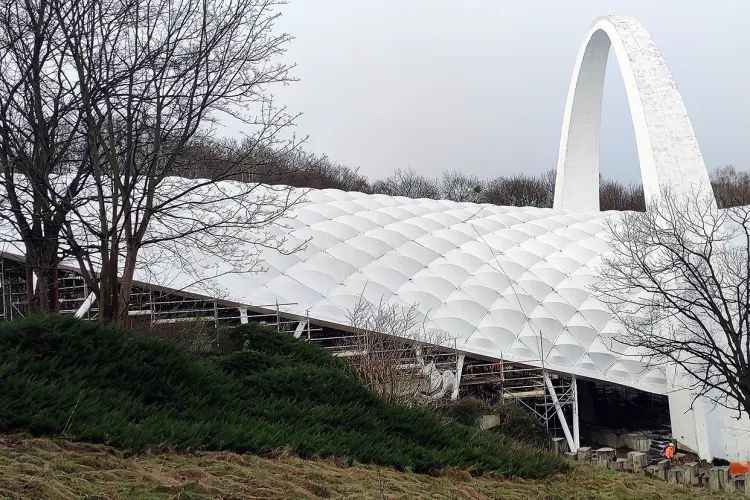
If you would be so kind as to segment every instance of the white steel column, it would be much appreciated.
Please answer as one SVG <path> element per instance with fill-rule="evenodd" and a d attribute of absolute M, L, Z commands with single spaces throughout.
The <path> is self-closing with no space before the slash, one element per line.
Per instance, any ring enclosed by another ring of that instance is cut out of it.
<path fill-rule="evenodd" d="M 75 318 L 82 318 L 90 309 L 96 299 L 96 295 L 92 291 L 88 296 L 80 307 L 75 314 Z"/>
<path fill-rule="evenodd" d="M 248 322 L 248 309 L 246 308 L 239 308 L 240 316 L 240 320 L 241 324 L 247 324 Z"/>
<path fill-rule="evenodd" d="M 455 378 L 455 386 L 451 395 L 451 400 L 457 400 L 459 395 L 459 390 L 465 357 L 464 353 L 457 356 L 457 360 Z"/>
<path fill-rule="evenodd" d="M 548 374 L 545 372 L 543 375 L 544 380 L 554 405 L 564 433 L 571 452 L 577 452 L 578 448 L 575 443 L 572 436 L 554 388 Z"/>
<path fill-rule="evenodd" d="M 305 330 L 308 324 L 308 321 L 304 320 L 299 322 L 296 328 L 294 333 L 294 337 L 295 339 L 299 339 L 302 335 L 302 334 Z"/>
<path fill-rule="evenodd" d="M 578 395 L 577 384 L 577 379 L 574 375 L 572 378 L 573 404 L 573 410 L 572 408 L 573 416 L 573 440 L 576 446 L 576 448 L 580 448 L 580 440 L 579 417 Z"/>

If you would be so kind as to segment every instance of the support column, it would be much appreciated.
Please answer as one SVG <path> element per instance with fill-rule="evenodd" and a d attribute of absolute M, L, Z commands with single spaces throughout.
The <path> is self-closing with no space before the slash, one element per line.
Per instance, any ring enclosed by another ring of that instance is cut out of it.
<path fill-rule="evenodd" d="M 296 328 L 294 333 L 294 337 L 295 339 L 299 339 L 302 335 L 302 334 L 305 330 L 308 324 L 308 321 L 304 320 L 299 322 Z"/>
<path fill-rule="evenodd" d="M 276 323 L 277 331 L 279 332 L 281 331 L 280 312 L 278 300 L 276 300 Z"/>
<path fill-rule="evenodd" d="M 694 420 L 698 450 L 700 458 L 707 460 L 711 460 L 713 458 L 710 444 L 709 433 L 709 427 L 707 421 L 707 413 L 704 399 L 702 396 L 698 396 L 693 402 L 693 406 Z"/>
<path fill-rule="evenodd" d="M 248 322 L 248 309 L 246 308 L 239 308 L 240 316 L 240 323 L 243 324 L 247 324 Z"/>
<path fill-rule="evenodd" d="M 95 293 L 91 292 L 84 302 L 75 314 L 75 317 L 80 319 L 88 312 L 95 301 L 96 297 Z"/>
<path fill-rule="evenodd" d="M 577 449 L 580 447 L 580 438 L 579 419 L 578 396 L 577 383 L 577 379 L 574 375 L 572 378 L 573 404 L 572 414 L 573 436 L 573 441 Z"/>
<path fill-rule="evenodd" d="M 576 452 L 578 448 L 575 443 L 572 436 L 554 388 L 548 374 L 544 371 L 543 377 L 549 393 L 552 399 L 554 405 L 569 447 L 571 452 Z"/>
<path fill-rule="evenodd" d="M 451 395 L 451 400 L 457 400 L 459 395 L 459 391 L 465 356 L 464 354 L 460 354 L 457 358 L 456 370 L 455 377 L 455 386 Z"/>

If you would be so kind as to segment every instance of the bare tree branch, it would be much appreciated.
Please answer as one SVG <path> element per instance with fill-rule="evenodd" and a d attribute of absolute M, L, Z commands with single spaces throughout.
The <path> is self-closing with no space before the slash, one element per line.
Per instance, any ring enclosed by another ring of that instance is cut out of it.
<path fill-rule="evenodd" d="M 608 305 L 625 330 L 615 340 L 630 347 L 633 354 L 647 356 L 654 362 L 675 364 L 684 374 L 684 386 L 696 396 L 704 396 L 716 404 L 742 414 L 750 415 L 750 339 L 748 332 L 750 285 L 750 206 L 718 209 L 712 198 L 703 194 L 679 195 L 665 190 L 662 200 L 646 213 L 628 213 L 609 219 L 609 228 L 613 242 L 610 253 L 604 257 L 601 279 L 596 288 L 601 300 Z"/>

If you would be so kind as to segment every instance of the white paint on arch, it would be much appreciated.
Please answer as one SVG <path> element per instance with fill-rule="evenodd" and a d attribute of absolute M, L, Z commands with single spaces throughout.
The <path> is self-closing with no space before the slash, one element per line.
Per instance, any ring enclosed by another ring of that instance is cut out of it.
<path fill-rule="evenodd" d="M 599 160 L 601 115 L 604 81 L 610 46 L 617 59 L 622 73 L 633 122 L 644 189 L 647 202 L 654 202 L 666 187 L 682 191 L 712 193 L 708 174 L 690 121 L 681 97 L 670 71 L 647 30 L 634 18 L 619 16 L 605 16 L 594 21 L 580 49 L 573 74 L 566 105 L 560 143 L 554 203 L 554 208 L 579 211 L 599 211 Z"/>

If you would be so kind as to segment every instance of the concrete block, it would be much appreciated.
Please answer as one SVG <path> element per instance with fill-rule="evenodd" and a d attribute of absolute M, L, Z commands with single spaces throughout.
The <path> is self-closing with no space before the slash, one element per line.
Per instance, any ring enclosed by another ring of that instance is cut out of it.
<path fill-rule="evenodd" d="M 576 461 L 577 457 L 577 453 L 573 452 L 565 452 L 564 454 L 567 459 L 571 461 Z"/>
<path fill-rule="evenodd" d="M 684 469 L 680 467 L 676 467 L 674 468 L 668 469 L 667 474 L 667 481 L 672 484 L 684 484 Z"/>
<path fill-rule="evenodd" d="M 667 472 L 671 465 L 670 461 L 666 459 L 660 461 L 656 464 L 657 468 L 657 477 L 665 481 L 667 480 Z"/>
<path fill-rule="evenodd" d="M 627 466 L 628 462 L 627 459 L 621 458 L 617 458 L 616 460 L 612 461 L 609 462 L 609 468 L 612 470 L 623 472 L 627 470 Z"/>
<path fill-rule="evenodd" d="M 604 446 L 616 448 L 625 447 L 625 440 L 623 435 L 619 435 L 607 429 L 603 429 L 595 427 L 586 426 L 581 430 L 582 436 L 586 441 L 596 443 Z"/>
<path fill-rule="evenodd" d="M 744 490 L 746 495 L 750 496 L 750 472 L 748 472 L 747 474 L 746 472 L 745 479 Z"/>
<path fill-rule="evenodd" d="M 561 438 L 553 438 L 552 441 L 553 451 L 556 453 L 561 455 L 568 451 L 568 446 L 565 438 Z"/>
<path fill-rule="evenodd" d="M 596 457 L 597 465 L 602 468 L 609 468 L 609 463 L 613 461 L 616 457 L 616 450 L 610 447 L 604 447 L 596 450 Z"/>
<path fill-rule="evenodd" d="M 502 421 L 500 417 L 496 415 L 485 415 L 479 418 L 478 423 L 479 428 L 485 430 L 493 428 L 501 425 Z"/>
<path fill-rule="evenodd" d="M 608 447 L 603 447 L 596 450 L 597 456 L 597 458 L 605 457 L 610 460 L 612 460 L 616 459 L 616 451 L 614 448 Z"/>
<path fill-rule="evenodd" d="M 719 471 L 720 485 L 721 490 L 725 490 L 729 487 L 728 484 L 731 478 L 730 470 L 730 466 L 722 466 Z"/>
<path fill-rule="evenodd" d="M 737 491 L 736 487 L 736 483 L 735 478 L 731 476 L 731 473 L 726 479 L 726 481 L 723 486 L 723 491 L 730 493 Z"/>
<path fill-rule="evenodd" d="M 634 434 L 627 434 L 623 436 L 624 446 L 632 450 L 645 453 L 648 452 L 651 446 L 651 439 L 645 436 Z"/>
<path fill-rule="evenodd" d="M 738 475 L 740 476 L 735 476 L 734 475 L 733 480 L 735 484 L 735 491 L 741 492 L 745 492 L 745 488 L 746 480 L 744 475 Z"/>
<path fill-rule="evenodd" d="M 589 461 L 591 458 L 591 448 L 589 447 L 581 447 L 578 449 L 577 456 L 577 460 L 580 461 Z"/>
<path fill-rule="evenodd" d="M 729 478 L 729 466 L 718 466 L 716 467 L 712 467 L 709 471 L 709 488 L 713 491 L 724 491 L 724 485 L 728 482 Z"/>
<path fill-rule="evenodd" d="M 648 462 L 647 455 L 642 452 L 631 451 L 627 455 L 627 462 L 628 460 L 627 469 L 630 471 L 637 474 L 643 474 Z"/>
<path fill-rule="evenodd" d="M 658 477 L 658 467 L 655 465 L 649 465 L 644 469 L 645 475 L 654 477 Z"/>
<path fill-rule="evenodd" d="M 683 484 L 691 486 L 699 486 L 698 467 L 698 462 L 691 462 L 684 465 L 683 478 Z"/>

